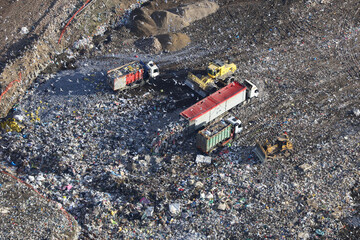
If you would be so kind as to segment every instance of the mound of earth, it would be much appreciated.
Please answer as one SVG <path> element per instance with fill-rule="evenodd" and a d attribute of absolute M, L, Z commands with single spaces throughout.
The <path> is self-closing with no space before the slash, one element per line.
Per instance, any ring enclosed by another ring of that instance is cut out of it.
<path fill-rule="evenodd" d="M 177 51 L 187 46 L 191 41 L 189 37 L 185 34 L 181 33 L 170 33 L 168 34 L 163 34 L 152 37 L 140 39 L 135 42 L 135 46 L 147 53 L 153 53 L 157 54 L 161 52 L 162 51 Z"/>
<path fill-rule="evenodd" d="M 157 33 L 177 32 L 178 31 L 190 25 L 190 23 L 185 19 L 179 15 L 173 13 L 169 11 L 156 11 L 151 14 L 151 18 L 153 19 L 156 24 L 157 28 Z"/>
<path fill-rule="evenodd" d="M 171 32 L 176 32 L 184 28 L 189 26 L 193 21 L 199 20 L 209 15 L 215 13 L 219 9 L 219 5 L 213 2 L 207 0 L 196 3 L 183 5 L 178 7 L 166 10 L 159 10 L 155 11 L 153 5 L 150 4 L 147 8 L 140 9 L 133 12 L 132 16 L 134 20 L 131 29 L 134 34 L 140 37 L 157 35 L 158 34 L 163 34 Z"/>
<path fill-rule="evenodd" d="M 163 48 L 162 47 L 161 43 L 159 42 L 158 38 L 154 37 L 150 37 L 150 38 L 141 39 L 135 42 L 135 46 L 147 53 L 154 53 L 156 54 L 161 52 Z"/>
<path fill-rule="evenodd" d="M 181 33 L 169 33 L 171 34 L 167 34 L 157 35 L 156 37 L 159 41 L 160 42 L 163 49 L 163 50 L 170 51 L 177 51 L 187 46 L 191 41 L 189 37 L 185 34 Z"/>
<path fill-rule="evenodd" d="M 138 36 L 150 36 L 156 34 L 157 30 L 157 27 L 155 21 L 151 18 L 150 14 L 153 12 L 146 8 L 137 8 L 139 9 L 135 9 L 132 13 L 132 17 L 134 20 L 132 24 L 132 28 L 131 29 L 134 34 Z"/>
<path fill-rule="evenodd" d="M 199 20 L 211 14 L 216 12 L 219 8 L 219 6 L 217 3 L 204 0 L 206 1 L 203 1 L 191 4 L 183 5 L 177 8 L 170 9 L 169 12 L 173 12 L 174 14 L 178 14 L 182 17 L 188 22 L 191 23 L 195 21 Z"/>

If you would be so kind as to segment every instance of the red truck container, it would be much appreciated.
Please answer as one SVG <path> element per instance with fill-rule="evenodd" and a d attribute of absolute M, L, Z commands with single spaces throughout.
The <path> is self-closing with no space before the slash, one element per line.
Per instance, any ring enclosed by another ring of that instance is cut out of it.
<path fill-rule="evenodd" d="M 147 65 L 137 61 L 132 62 L 119 67 L 112 69 L 107 72 L 109 85 L 111 86 L 113 90 L 118 90 L 127 89 L 130 84 L 136 83 L 140 86 L 140 83 L 144 83 L 144 80 L 150 77 L 154 77 L 158 76 L 159 72 L 158 68 L 151 60 Z"/>
<path fill-rule="evenodd" d="M 244 84 L 240 84 L 236 80 L 225 87 L 212 94 L 180 113 L 181 117 L 183 117 L 187 122 L 187 131 L 192 132 L 200 128 L 205 126 L 215 119 L 221 115 L 225 113 L 234 107 L 254 97 L 258 97 L 258 91 L 255 85 L 248 81 L 245 81 Z"/>

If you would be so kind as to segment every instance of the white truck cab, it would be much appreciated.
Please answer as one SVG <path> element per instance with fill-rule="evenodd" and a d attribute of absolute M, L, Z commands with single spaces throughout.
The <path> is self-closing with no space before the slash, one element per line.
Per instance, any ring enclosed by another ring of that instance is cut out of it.
<path fill-rule="evenodd" d="M 156 64 L 152 61 L 149 61 L 146 65 L 147 70 L 149 75 L 149 77 L 154 78 L 158 76 L 159 74 L 159 69 Z"/>
<path fill-rule="evenodd" d="M 226 123 L 227 122 L 234 126 L 234 133 L 236 134 L 241 133 L 243 129 L 241 120 L 233 116 L 230 116 L 230 117 L 226 119 Z"/>
<path fill-rule="evenodd" d="M 258 97 L 259 93 L 259 91 L 257 87 L 251 82 L 247 80 L 244 80 L 243 85 L 245 85 L 247 89 L 247 99 L 250 99 L 254 97 Z"/>

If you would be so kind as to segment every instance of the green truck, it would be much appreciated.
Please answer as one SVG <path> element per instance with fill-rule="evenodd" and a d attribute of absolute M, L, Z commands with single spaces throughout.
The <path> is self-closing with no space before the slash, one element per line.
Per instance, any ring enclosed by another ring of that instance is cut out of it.
<path fill-rule="evenodd" d="M 226 120 L 221 120 L 209 126 L 198 132 L 196 139 L 196 145 L 198 149 L 207 154 L 214 150 L 218 146 L 223 146 L 232 140 L 238 134 L 243 130 L 241 121 L 237 118 L 233 116 L 229 116 Z"/>

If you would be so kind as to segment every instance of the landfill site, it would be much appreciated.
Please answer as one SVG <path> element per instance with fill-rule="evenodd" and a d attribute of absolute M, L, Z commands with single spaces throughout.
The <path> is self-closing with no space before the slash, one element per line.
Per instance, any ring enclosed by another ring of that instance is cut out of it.
<path fill-rule="evenodd" d="M 0 0 L 0 17 L 3 23 L 0 29 L 0 191 L 0 239 L 360 239 L 360 46 L 360 2 L 356 0 L 141 0 L 26 0 L 22 1 Z"/>

